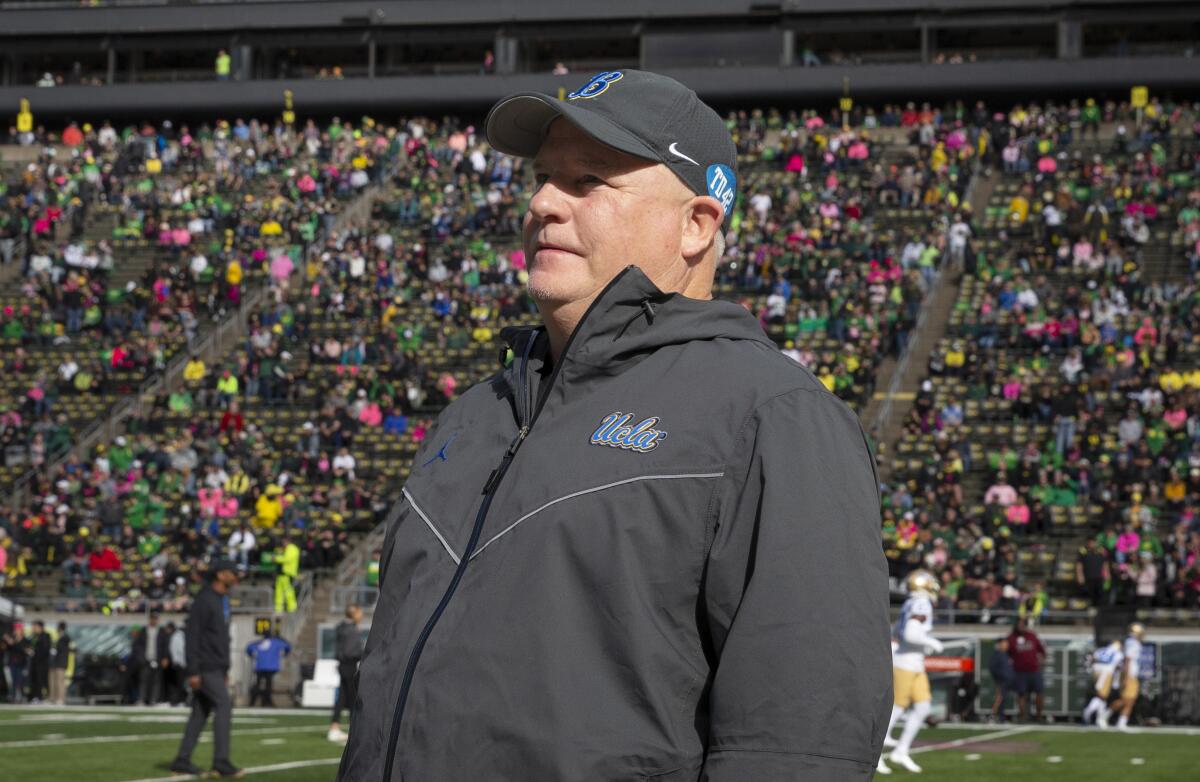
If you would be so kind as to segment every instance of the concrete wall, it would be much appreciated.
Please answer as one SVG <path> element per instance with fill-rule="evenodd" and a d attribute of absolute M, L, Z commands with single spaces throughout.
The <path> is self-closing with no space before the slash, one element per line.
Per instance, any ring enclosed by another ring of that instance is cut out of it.
<path fill-rule="evenodd" d="M 856 100 L 985 96 L 989 94 L 1095 94 L 1102 91 L 1127 100 L 1129 87 L 1146 83 L 1155 95 L 1173 91 L 1189 95 L 1200 91 L 1200 58 L 1152 57 L 1051 61 L 985 62 L 950 66 L 895 65 L 800 68 L 763 67 L 678 69 L 663 71 L 694 88 L 705 100 L 718 105 L 828 101 L 842 95 L 843 79 L 848 79 L 851 94 Z M 511 92 L 571 90 L 587 77 L 576 74 L 560 77 L 543 74 L 422 76 L 320 81 L 207 82 L 46 88 L 0 87 L 0 106 L 13 113 L 21 98 L 29 98 L 36 122 L 69 117 L 92 120 L 118 116 L 163 117 L 202 112 L 224 117 L 253 114 L 276 116 L 282 110 L 284 89 L 293 90 L 297 115 L 367 112 L 377 115 L 402 112 L 483 111 L 497 99 Z"/>

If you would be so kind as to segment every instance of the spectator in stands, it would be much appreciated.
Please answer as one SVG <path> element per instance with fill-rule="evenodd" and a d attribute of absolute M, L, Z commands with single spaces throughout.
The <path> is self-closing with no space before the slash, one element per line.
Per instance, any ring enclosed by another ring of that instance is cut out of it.
<path fill-rule="evenodd" d="M 257 541 L 255 534 L 244 523 L 240 523 L 237 528 L 230 536 L 227 543 L 228 558 L 237 564 L 241 572 L 245 573 L 249 567 L 251 553 L 256 549 Z"/>
<path fill-rule="evenodd" d="M 231 69 L 231 57 L 224 49 L 220 49 L 217 54 L 215 60 L 214 68 L 216 79 L 220 81 L 225 81 L 230 79 Z"/>

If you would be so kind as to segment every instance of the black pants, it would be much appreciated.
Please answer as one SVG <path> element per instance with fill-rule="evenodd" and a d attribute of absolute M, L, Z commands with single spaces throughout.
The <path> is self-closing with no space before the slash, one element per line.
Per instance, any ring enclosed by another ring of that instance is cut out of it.
<path fill-rule="evenodd" d="M 229 753 L 232 703 L 225 681 L 224 673 L 219 671 L 209 671 L 201 674 L 201 687 L 194 690 L 191 711 L 177 755 L 178 760 L 189 762 L 204 726 L 211 714 L 213 718 L 213 767 L 230 766 Z"/>
<path fill-rule="evenodd" d="M 338 694 L 333 709 L 332 722 L 340 722 L 341 711 L 344 708 L 351 713 L 357 696 L 358 660 L 339 660 L 339 668 L 340 684 Z"/>
<path fill-rule="evenodd" d="M 139 672 L 139 698 L 143 704 L 152 705 L 158 703 L 161 697 L 161 684 L 159 667 L 148 662 L 143 663 Z"/>
<path fill-rule="evenodd" d="M 179 704 L 186 699 L 186 695 L 183 689 L 183 684 L 180 678 L 180 671 L 173 665 L 161 670 L 162 697 L 173 705 Z"/>
<path fill-rule="evenodd" d="M 29 678 L 29 695 L 30 699 L 44 700 L 47 696 L 49 684 L 49 666 L 48 662 L 33 660 L 30 664 L 29 669 L 30 673 Z"/>
<path fill-rule="evenodd" d="M 261 701 L 262 705 L 274 707 L 272 696 L 273 684 L 273 679 L 276 674 L 274 671 L 255 671 L 255 681 L 250 693 L 250 706 L 255 706 L 257 702 Z"/>

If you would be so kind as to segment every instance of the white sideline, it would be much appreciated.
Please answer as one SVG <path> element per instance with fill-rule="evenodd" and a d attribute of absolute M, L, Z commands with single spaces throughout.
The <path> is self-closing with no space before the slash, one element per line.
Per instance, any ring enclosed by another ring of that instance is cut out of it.
<path fill-rule="evenodd" d="M 255 767 L 243 768 L 246 775 L 271 772 L 318 766 L 334 765 L 340 763 L 340 758 L 332 758 L 328 759 L 319 759 L 304 761 L 295 761 Z M 204 778 L 203 776 L 187 775 L 174 775 L 170 776 L 132 780 L 128 782 L 179 782 Z"/>
<path fill-rule="evenodd" d="M 909 754 L 915 754 L 945 749 L 950 749 L 972 744 L 984 742 L 1028 732 L 1034 729 L 1029 726 L 1022 726 L 992 733 L 923 746 L 911 749 Z"/>
<path fill-rule="evenodd" d="M 99 704 L 95 705 L 71 704 L 61 706 L 46 704 L 24 704 L 0 704 L 0 714 L 9 711 L 35 711 L 44 709 L 50 711 L 76 711 L 86 713 L 151 714 L 160 713 L 189 713 L 186 706 L 173 707 L 167 704 L 159 704 L 148 707 L 125 704 Z M 260 716 L 310 716 L 316 714 L 325 714 L 330 710 L 326 707 L 318 708 L 260 707 L 235 707 L 233 711 L 234 715 L 245 714 Z"/>
<path fill-rule="evenodd" d="M 0 742 L 0 749 L 7 749 L 104 743 L 123 743 L 153 740 L 167 740 L 178 741 L 182 735 L 180 730 L 149 734 L 77 737 L 73 738 L 23 740 Z M 312 726 L 302 726 L 237 730 L 231 732 L 232 736 L 255 735 L 266 735 L 282 733 L 313 732 L 324 732 L 328 730 L 327 726 L 316 725 Z M 200 737 L 201 742 L 211 742 L 211 732 L 206 732 Z"/>
<path fill-rule="evenodd" d="M 1118 734 L 1113 731 L 1107 731 L 1104 735 L 1173 735 L 1200 736 L 1200 728 L 1194 727 L 1170 725 L 1150 727 L 1141 726 L 1134 728 L 1130 734 Z M 1102 732 L 1093 725 L 1083 725 L 1076 723 L 1053 723 L 1051 724 L 1028 724 L 1021 726 L 1037 732 L 1060 732 L 1064 733 L 1079 732 Z M 998 726 L 981 723 L 952 723 L 942 722 L 937 725 L 937 729 L 958 730 L 978 732 L 995 730 Z"/>

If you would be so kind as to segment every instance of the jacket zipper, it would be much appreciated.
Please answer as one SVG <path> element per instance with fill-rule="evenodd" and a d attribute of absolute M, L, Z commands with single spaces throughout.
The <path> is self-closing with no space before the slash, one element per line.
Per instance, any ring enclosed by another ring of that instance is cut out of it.
<path fill-rule="evenodd" d="M 514 389 L 514 401 L 520 395 L 525 404 L 517 403 L 518 417 L 529 416 L 520 422 L 517 434 L 506 450 L 499 465 L 493 470 L 483 488 L 483 500 L 477 513 L 469 540 L 451 581 L 434 611 L 428 619 L 410 653 L 394 709 L 382 778 L 382 782 L 391 782 L 402 718 L 416 668 L 426 642 L 454 595 L 478 543 L 494 495 L 515 456 L 540 414 L 576 337 L 596 306 L 604 297 L 632 267 L 627 267 L 616 275 L 593 301 L 568 340 L 541 392 L 531 416 L 528 407 L 528 382 L 526 374 L 530 355 L 537 335 L 531 334 L 526 344 L 519 376 L 521 389 Z"/>

